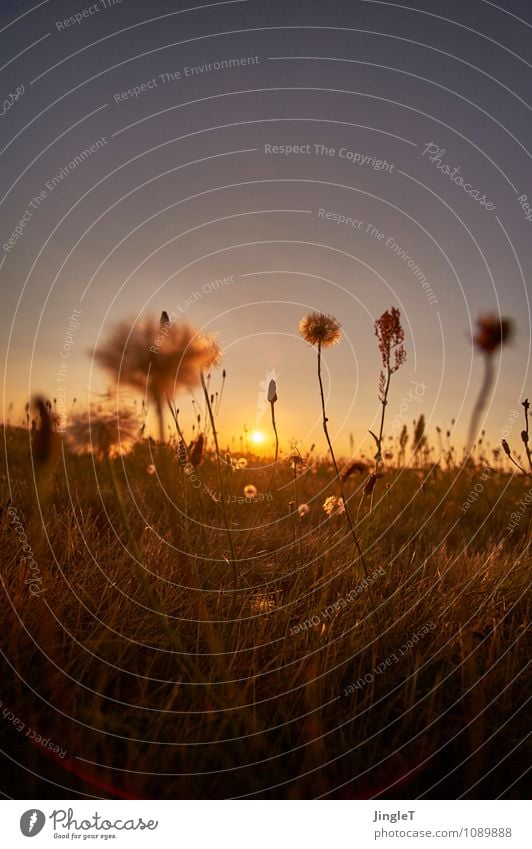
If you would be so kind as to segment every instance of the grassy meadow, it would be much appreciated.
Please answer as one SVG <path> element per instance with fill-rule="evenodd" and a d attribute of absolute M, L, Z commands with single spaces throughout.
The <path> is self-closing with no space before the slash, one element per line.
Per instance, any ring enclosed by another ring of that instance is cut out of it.
<path fill-rule="evenodd" d="M 10 766 L 5 785 L 12 797 L 185 798 L 512 798 L 524 795 L 525 735 L 529 551 L 531 480 L 501 452 L 478 445 L 468 462 L 459 461 L 442 432 L 415 437 L 412 429 L 386 442 L 375 478 L 373 460 L 338 459 L 339 480 L 329 454 L 281 450 L 277 459 L 215 445 L 209 427 L 201 444 L 188 433 L 165 442 L 141 436 L 123 454 L 105 450 L 72 453 L 63 435 L 43 432 L 43 405 L 40 421 L 4 426 L 0 497 L 2 506 L 3 666 L 1 745 Z M 348 506 L 362 558 L 344 513 Z"/>

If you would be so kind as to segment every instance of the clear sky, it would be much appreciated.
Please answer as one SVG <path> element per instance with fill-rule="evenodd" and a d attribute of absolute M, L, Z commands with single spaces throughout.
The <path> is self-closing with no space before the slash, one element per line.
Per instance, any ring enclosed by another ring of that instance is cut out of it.
<path fill-rule="evenodd" d="M 464 437 L 482 374 L 482 360 L 471 347 L 472 323 L 479 312 L 494 311 L 515 320 L 516 338 L 503 352 L 486 426 L 494 445 L 527 391 L 530 327 L 527 285 L 530 274 L 532 225 L 530 62 L 532 14 L 529 3 L 444 0 L 400 2 L 311 2 L 239 0 L 222 3 L 47 0 L 3 3 L 0 12 L 3 113 L 0 120 L 2 232 L 0 258 L 4 412 L 10 402 L 18 411 L 35 391 L 56 397 L 61 361 L 65 396 L 85 401 L 106 389 L 106 380 L 87 355 L 115 320 L 174 311 L 198 327 L 218 332 L 228 372 L 220 423 L 225 439 L 257 424 L 260 382 L 277 375 L 280 435 L 322 445 L 314 352 L 298 337 L 298 321 L 307 310 L 328 310 L 341 320 L 345 339 L 325 356 L 330 425 L 338 446 L 347 451 L 349 433 L 368 450 L 367 429 L 376 426 L 379 356 L 373 331 L 373 320 L 393 304 L 401 308 L 408 361 L 394 377 L 387 416 L 391 425 L 407 397 L 407 421 L 424 412 L 431 429 L 457 420 L 458 441 Z M 80 326 L 68 332 L 70 316 L 76 315 Z M 188 398 L 179 398 L 179 407 L 190 410 Z"/>

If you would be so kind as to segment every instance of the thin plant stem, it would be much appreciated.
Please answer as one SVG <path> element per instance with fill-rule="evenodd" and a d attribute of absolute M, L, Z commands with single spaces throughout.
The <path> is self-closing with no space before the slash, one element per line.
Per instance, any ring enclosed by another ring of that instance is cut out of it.
<path fill-rule="evenodd" d="M 328 431 L 324 392 L 321 369 L 321 343 L 318 343 L 317 349 L 318 361 L 318 377 L 321 401 L 323 430 L 328 446 L 343 502 L 346 517 L 354 544 L 360 558 L 368 584 L 368 591 L 375 615 L 379 630 L 381 630 L 374 599 L 369 582 L 369 573 L 350 513 L 339 473 L 338 467 L 333 448 Z"/>
<path fill-rule="evenodd" d="M 375 440 L 377 449 L 375 460 L 375 468 L 374 473 L 376 477 L 378 475 L 382 459 L 382 442 L 386 409 L 388 402 L 388 396 L 390 385 L 392 371 L 389 367 L 387 370 L 387 377 L 385 387 L 381 399 L 381 416 L 379 433 L 378 437 L 372 434 Z M 375 487 L 373 487 L 370 496 L 370 508 L 369 513 L 372 514 Z"/>
<path fill-rule="evenodd" d="M 231 615 L 234 616 L 236 605 L 236 601 L 238 586 L 238 579 L 236 555 L 227 511 L 226 494 L 222 471 L 219 445 L 214 416 L 203 372 L 201 372 L 201 381 L 212 430 L 213 439 L 215 446 L 216 458 L 221 499 L 222 503 L 222 511 L 231 557 L 231 565 L 233 577 L 233 596 L 231 610 Z"/>
<path fill-rule="evenodd" d="M 301 517 L 299 513 L 298 504 L 297 479 L 297 467 L 294 463 L 293 474 L 294 498 L 296 517 L 297 526 L 298 530 L 299 550 L 300 567 L 303 568 L 303 548 L 302 544 L 301 521 Z"/>
<path fill-rule="evenodd" d="M 276 425 L 275 412 L 275 401 L 270 401 L 271 411 L 271 415 L 272 425 L 275 436 L 275 451 L 273 467 L 272 475 L 269 483 L 268 490 L 271 491 L 276 471 L 278 457 L 279 443 L 278 434 Z"/>
<path fill-rule="evenodd" d="M 529 402 L 527 398 L 521 403 L 524 408 L 525 424 L 525 429 L 522 435 L 526 453 L 530 469 L 532 472 L 532 455 L 529 446 L 529 417 L 528 413 L 529 407 Z"/>
<path fill-rule="evenodd" d="M 162 445 L 165 441 L 163 408 L 161 399 L 157 396 L 156 403 L 156 409 L 158 421 L 159 429 L 159 440 Z"/>
<path fill-rule="evenodd" d="M 474 443 L 478 433 L 480 418 L 485 407 L 493 384 L 494 374 L 493 356 L 491 352 L 486 352 L 484 358 L 485 365 L 484 378 L 473 410 L 468 434 L 467 451 L 471 452 Z"/>

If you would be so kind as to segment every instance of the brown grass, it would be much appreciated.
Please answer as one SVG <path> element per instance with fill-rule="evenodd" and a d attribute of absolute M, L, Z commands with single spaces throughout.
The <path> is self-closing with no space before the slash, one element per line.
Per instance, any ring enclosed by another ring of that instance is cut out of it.
<path fill-rule="evenodd" d="M 62 453 L 36 498 L 27 430 L 11 427 L 3 430 L 5 450 L 0 503 L 16 511 L 42 579 L 40 595 L 30 593 L 19 535 L 6 508 L 2 515 L 3 650 L 6 661 L 1 699 L 4 707 L 68 752 L 62 760 L 27 739 L 7 718 L 0 723 L 1 745 L 11 760 L 10 796 L 63 798 L 83 794 L 100 797 L 213 798 L 234 796 L 308 798 L 324 795 L 340 798 L 490 797 L 522 795 L 526 646 L 530 516 L 527 508 L 513 530 L 507 523 L 531 485 L 527 477 L 472 464 L 443 470 L 430 463 L 415 469 L 384 463 L 374 502 L 369 536 L 365 474 L 345 476 L 343 485 L 347 501 L 358 512 L 357 532 L 370 567 L 385 572 L 370 584 L 383 630 L 378 630 L 344 515 L 326 516 L 321 504 L 334 492 L 334 471 L 328 461 L 309 462 L 297 477 L 298 502 L 310 505 L 310 513 L 299 516 L 301 539 L 294 531 L 292 468 L 280 458 L 273 493 L 266 492 L 272 467 L 249 454 L 244 470 L 221 465 L 237 569 L 236 615 L 232 616 L 233 577 L 224 516 L 214 496 L 220 491 L 216 461 L 208 449 L 196 471 L 201 487 L 185 474 L 173 448 L 141 441 L 130 455 L 110 461 L 124 507 L 119 506 L 108 462 Z M 264 498 L 245 501 L 244 486 L 252 484 Z M 435 626 L 408 648 L 408 641 L 429 622 Z M 153 600 L 137 574 L 143 568 Z"/>

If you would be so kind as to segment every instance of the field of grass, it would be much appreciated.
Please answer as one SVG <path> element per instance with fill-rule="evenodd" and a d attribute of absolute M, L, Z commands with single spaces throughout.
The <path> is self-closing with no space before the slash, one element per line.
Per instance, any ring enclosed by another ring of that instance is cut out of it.
<path fill-rule="evenodd" d="M 364 557 L 365 571 L 341 508 L 328 516 L 322 505 L 339 491 L 328 456 L 279 457 L 272 482 L 272 462 L 249 454 L 226 456 L 221 466 L 226 527 L 216 460 L 210 441 L 198 466 L 179 465 L 176 446 L 143 439 L 126 456 L 113 459 L 70 455 L 61 443 L 44 466 L 36 466 L 27 429 L 11 426 L 1 429 L 5 448 L 1 469 L 3 622 L 0 744 L 11 766 L 6 786 L 12 797 L 253 798 L 518 798 L 524 796 L 528 598 L 531 479 L 501 462 L 439 463 L 438 451 L 398 463 L 397 452 L 384 461 L 372 495 L 365 493 L 369 474 L 360 463 L 342 483 Z"/>

